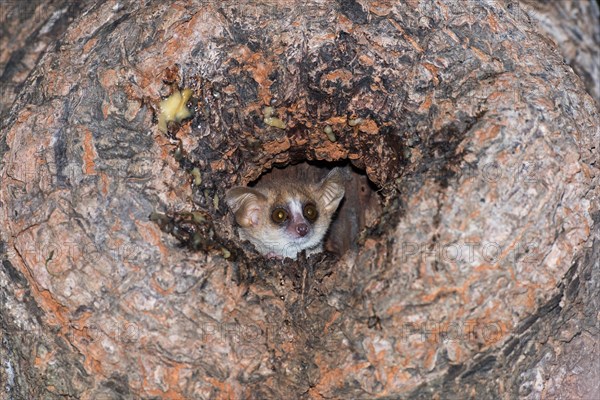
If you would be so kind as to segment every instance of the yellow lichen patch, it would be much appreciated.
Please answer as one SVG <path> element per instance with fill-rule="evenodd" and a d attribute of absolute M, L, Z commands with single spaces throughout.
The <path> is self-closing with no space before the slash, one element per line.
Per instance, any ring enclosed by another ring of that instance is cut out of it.
<path fill-rule="evenodd" d="M 264 120 L 263 118 L 264 123 L 270 126 L 276 127 L 280 129 L 284 129 L 287 127 L 286 126 L 285 122 L 278 118 L 271 116 L 275 113 L 273 107 L 265 107 L 263 110 Z"/>
<path fill-rule="evenodd" d="M 200 186 L 202 182 L 202 179 L 200 170 L 196 167 L 192 169 L 191 174 L 193 177 L 193 184 L 196 186 Z"/>
<path fill-rule="evenodd" d="M 263 114 L 265 118 L 271 117 L 274 113 L 274 111 L 273 107 L 272 107 L 268 106 L 270 107 L 265 107 L 263 110 Z"/>
<path fill-rule="evenodd" d="M 185 89 L 181 92 L 178 90 L 160 103 L 160 111 L 158 126 L 162 132 L 167 132 L 167 123 L 171 121 L 179 122 L 187 118 L 191 117 L 192 114 L 186 105 L 192 94 L 192 89 Z"/>
<path fill-rule="evenodd" d="M 327 125 L 324 129 L 324 131 L 328 138 L 331 142 L 335 142 L 337 139 L 335 135 L 331 126 Z"/>
<path fill-rule="evenodd" d="M 196 223 L 202 223 L 206 221 L 206 219 L 205 215 L 202 214 L 204 213 L 198 212 L 192 212 L 193 221 Z"/>
<path fill-rule="evenodd" d="M 284 129 L 287 127 L 286 126 L 285 122 L 278 118 L 272 117 L 267 117 L 269 118 L 264 118 L 264 121 L 267 125 L 275 127 L 280 129 Z"/>
<path fill-rule="evenodd" d="M 231 253 L 227 248 L 223 247 L 221 249 L 223 257 L 223 258 L 228 259 L 231 255 Z"/>

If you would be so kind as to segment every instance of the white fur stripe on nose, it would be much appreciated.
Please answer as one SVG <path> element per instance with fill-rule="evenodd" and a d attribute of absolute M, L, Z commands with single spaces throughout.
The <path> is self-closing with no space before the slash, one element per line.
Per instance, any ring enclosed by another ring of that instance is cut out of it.
<path fill-rule="evenodd" d="M 298 199 L 291 199 L 288 204 L 290 212 L 292 215 L 292 219 L 298 221 L 302 220 L 304 219 L 303 215 L 302 204 Z"/>

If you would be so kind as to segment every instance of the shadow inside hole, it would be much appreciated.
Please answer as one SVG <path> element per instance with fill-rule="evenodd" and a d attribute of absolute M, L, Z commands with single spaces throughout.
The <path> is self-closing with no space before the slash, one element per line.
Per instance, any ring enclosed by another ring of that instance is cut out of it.
<path fill-rule="evenodd" d="M 345 195 L 333 219 L 328 232 L 325 238 L 324 249 L 339 256 L 349 250 L 357 248 L 357 240 L 361 231 L 365 228 L 373 226 L 377 221 L 382 211 L 382 199 L 378 192 L 378 188 L 367 177 L 364 171 L 357 169 L 347 161 L 333 163 L 329 162 L 304 162 L 283 167 L 276 167 L 265 173 L 258 179 L 248 185 L 259 187 L 266 185 L 295 183 L 297 184 L 318 182 L 322 179 L 335 167 L 345 168 L 350 178 L 345 185 Z"/>

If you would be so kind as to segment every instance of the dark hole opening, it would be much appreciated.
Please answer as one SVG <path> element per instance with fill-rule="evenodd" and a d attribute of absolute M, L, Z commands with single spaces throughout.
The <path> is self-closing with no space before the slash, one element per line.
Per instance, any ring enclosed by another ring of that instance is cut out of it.
<path fill-rule="evenodd" d="M 320 182 L 334 167 L 344 168 L 349 177 L 345 185 L 345 195 L 332 221 L 324 242 L 324 250 L 340 256 L 349 250 L 353 250 L 357 248 L 360 234 L 363 230 L 376 224 L 382 212 L 382 206 L 383 200 L 376 185 L 369 180 L 365 172 L 353 166 L 347 161 L 329 162 L 310 161 L 284 166 L 276 166 L 262 175 L 256 181 L 252 182 L 247 186 L 257 186 L 281 183 L 295 182 L 299 184 L 303 182 L 312 183 Z"/>

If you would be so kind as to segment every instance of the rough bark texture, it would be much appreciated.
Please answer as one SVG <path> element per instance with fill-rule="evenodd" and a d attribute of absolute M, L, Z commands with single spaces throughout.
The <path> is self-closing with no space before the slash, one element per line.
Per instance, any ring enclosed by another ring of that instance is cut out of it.
<path fill-rule="evenodd" d="M 0 143 L 0 362 L 0 399 L 317 398 L 592 398 L 598 394 L 598 335 L 600 235 L 599 166 L 600 117 L 597 104 L 584 90 L 598 88 L 591 76 L 585 85 L 517 3 L 489 1 L 328 2 L 299 5 L 281 1 L 244 3 L 128 2 L 51 3 L 38 21 L 22 20 L 24 38 L 2 57 L 4 82 L 22 82 L 16 98 L 4 96 Z M 380 214 L 359 236 L 357 246 L 336 257 L 326 256 L 283 263 L 261 259 L 247 244 L 238 243 L 222 196 L 229 186 L 251 182 L 272 167 L 307 161 L 332 162 L 349 161 L 378 187 L 383 205 Z M 177 87 L 193 89 L 194 119 L 171 125 L 167 135 L 157 131 L 157 103 Z M 65 6 L 68 17 L 42 41 L 40 29 Z M 263 123 L 263 108 L 270 105 L 287 126 L 283 130 Z M 37 61 L 14 75 L 15 61 L 26 54 Z M 335 142 L 323 131 L 332 126 Z M 593 70 L 594 59 L 580 68 Z M 190 174 L 197 167 L 202 181 Z"/>
<path fill-rule="evenodd" d="M 523 12 L 533 23 L 536 29 L 554 41 L 564 59 L 582 79 L 589 93 L 600 104 L 600 26 L 597 22 L 600 18 L 600 1 L 565 0 L 557 1 L 548 1 L 526 0 L 519 4 Z"/>

